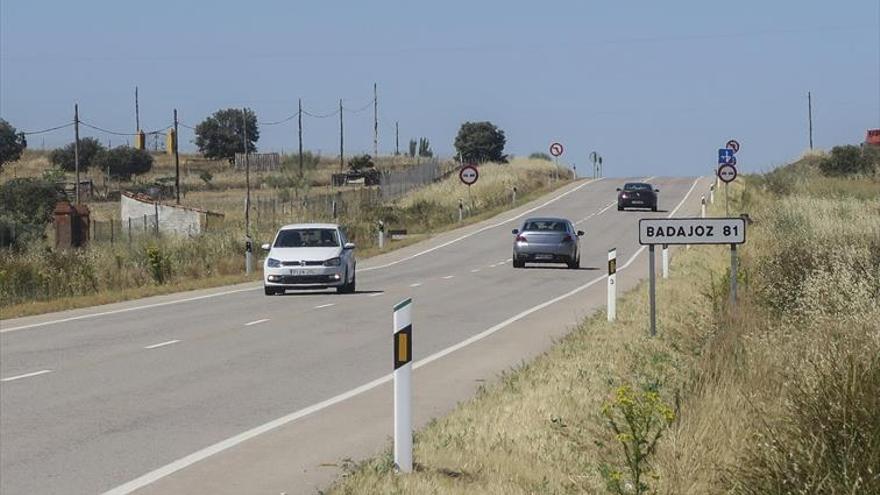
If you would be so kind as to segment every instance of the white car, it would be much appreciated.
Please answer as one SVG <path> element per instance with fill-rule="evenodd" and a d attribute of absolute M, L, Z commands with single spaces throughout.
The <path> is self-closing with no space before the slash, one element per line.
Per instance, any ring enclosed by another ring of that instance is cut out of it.
<path fill-rule="evenodd" d="M 339 293 L 353 293 L 356 287 L 356 261 L 354 255 L 355 245 L 348 241 L 343 231 L 335 224 L 314 224 L 289 224 L 279 229 L 272 244 L 265 244 L 261 247 L 269 253 L 264 262 L 264 289 L 266 295 L 282 294 L 289 289 L 319 289 L 336 288 Z"/>

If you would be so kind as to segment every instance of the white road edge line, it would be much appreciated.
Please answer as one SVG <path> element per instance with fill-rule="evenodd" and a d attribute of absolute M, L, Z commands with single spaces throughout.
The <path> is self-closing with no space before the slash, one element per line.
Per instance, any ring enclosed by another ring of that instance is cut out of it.
<path fill-rule="evenodd" d="M 476 273 L 480 271 L 480 269 L 478 268 L 474 269 L 473 270 L 472 268 L 471 273 Z"/>
<path fill-rule="evenodd" d="M 369 295 L 368 297 L 378 297 L 384 295 L 384 292 L 377 292 Z"/>
<path fill-rule="evenodd" d="M 171 340 L 163 342 L 143 347 L 145 348 L 143 349 L 154 349 L 174 344 L 181 342 L 181 340 Z"/>
<path fill-rule="evenodd" d="M 24 374 L 0 379 L 0 382 L 9 382 L 21 379 L 37 376 L 53 372 L 51 371 L 53 370 L 46 369 L 38 371 Z"/>
<path fill-rule="evenodd" d="M 443 277 L 442 278 L 442 279 L 447 280 L 451 279 L 455 277 L 455 275 L 448 275 Z"/>
<path fill-rule="evenodd" d="M 421 282 L 417 282 L 409 285 L 409 287 L 413 288 L 421 286 L 422 284 Z"/>
<path fill-rule="evenodd" d="M 182 299 L 95 313 L 80 315 L 61 319 L 42 322 L 4 329 L 0 329 L 0 333 L 10 332 L 72 321 L 103 316 L 188 302 L 227 295 L 241 292 L 257 290 L 261 287 L 253 287 L 233 290 Z M 572 193 L 590 184 L 603 180 L 603 178 L 589 180 L 541 204 L 519 214 L 511 218 L 492 225 L 487 226 L 444 243 L 404 258 L 383 265 L 361 268 L 361 272 L 386 268 L 407 261 L 450 245 L 489 229 L 504 225 L 521 217 L 555 202 Z"/>
<path fill-rule="evenodd" d="M 320 309 L 330 307 L 335 305 L 335 303 L 329 303 L 320 305 L 314 307 L 314 309 Z"/>
<path fill-rule="evenodd" d="M 181 458 L 124 484 L 107 491 L 102 495 L 126 495 L 155 482 L 202 460 L 229 449 L 250 439 L 366 392 L 391 381 L 393 374 L 387 374 L 372 381 L 343 393 L 236 435 Z M 480 333 L 414 363 L 413 367 L 417 369 L 489 336 L 533 313 L 574 295 L 605 279 L 608 274 L 597 277 L 570 291 L 524 311 Z M 672 217 L 685 202 L 700 179 L 698 176 L 679 204 L 666 218 Z M 626 269 L 646 249 L 642 245 L 619 270 Z"/>
<path fill-rule="evenodd" d="M 266 322 L 270 321 L 270 319 L 260 319 L 258 320 L 252 321 L 244 324 L 244 326 L 250 326 L 255 325 Z"/>

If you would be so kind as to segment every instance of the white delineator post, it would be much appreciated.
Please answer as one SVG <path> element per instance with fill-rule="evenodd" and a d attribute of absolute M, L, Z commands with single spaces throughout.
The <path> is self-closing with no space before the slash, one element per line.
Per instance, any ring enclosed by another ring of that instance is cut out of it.
<path fill-rule="evenodd" d="M 412 342 L 412 321 L 411 316 L 412 300 L 408 298 L 393 307 L 393 340 L 394 354 L 393 358 L 394 422 L 394 442 L 393 451 L 395 467 L 401 472 L 409 474 L 412 470 L 412 427 L 411 404 Z"/>
<path fill-rule="evenodd" d="M 378 226 L 378 246 L 380 250 L 384 249 L 384 240 L 385 232 L 384 222 L 380 220 Z"/>
<path fill-rule="evenodd" d="M 711 186 L 710 187 L 710 195 L 709 200 L 710 204 L 714 204 L 714 196 L 715 186 L 713 185 Z"/>
<path fill-rule="evenodd" d="M 662 264 L 662 277 L 667 280 L 669 273 L 669 266 L 668 245 L 663 243 L 661 252 Z"/>
<path fill-rule="evenodd" d="M 607 287 L 608 291 L 607 296 L 607 318 L 609 322 L 615 321 L 616 317 L 616 247 L 608 251 L 608 278 Z"/>
<path fill-rule="evenodd" d="M 705 195 L 701 195 L 701 218 L 705 218 L 706 216 L 706 200 Z"/>

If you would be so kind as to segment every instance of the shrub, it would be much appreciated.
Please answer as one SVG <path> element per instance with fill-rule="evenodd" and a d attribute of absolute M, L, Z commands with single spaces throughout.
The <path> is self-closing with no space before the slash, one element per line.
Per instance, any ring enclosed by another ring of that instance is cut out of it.
<path fill-rule="evenodd" d="M 353 157 L 349 161 L 349 167 L 352 172 L 362 172 L 368 169 L 374 169 L 374 164 L 372 158 L 369 154 L 364 154 Z"/>
<path fill-rule="evenodd" d="M 504 154 L 504 147 L 506 143 L 505 133 L 491 122 L 485 122 L 466 122 L 461 126 L 454 143 L 456 149 L 465 161 L 480 163 L 490 161 L 502 163 L 506 162 L 507 158 Z"/>
<path fill-rule="evenodd" d="M 79 139 L 79 165 L 81 172 L 96 164 L 97 159 L 105 150 L 104 146 L 96 139 L 87 137 Z M 54 165 L 66 171 L 75 171 L 75 143 L 70 143 L 64 147 L 53 150 L 50 155 L 50 162 Z"/>
<path fill-rule="evenodd" d="M 534 152 L 529 155 L 529 159 L 539 160 L 552 161 L 553 161 L 552 157 L 546 153 L 542 152 Z"/>
<path fill-rule="evenodd" d="M 3 245 L 7 246 L 12 244 L 24 234 L 40 238 L 45 235 L 45 226 L 51 221 L 54 208 L 59 199 L 63 199 L 63 194 L 58 191 L 53 183 L 43 180 L 31 178 L 19 178 L 11 180 L 0 186 L 0 236 Z"/>
<path fill-rule="evenodd" d="M 419 139 L 418 152 L 419 157 L 433 157 L 434 153 L 430 146 L 430 142 L 427 138 L 423 137 Z"/>
<path fill-rule="evenodd" d="M 869 158 L 869 152 L 864 152 L 860 147 L 851 145 L 832 147 L 831 154 L 820 162 L 819 167 L 823 174 L 827 176 L 868 175 L 872 174 L 874 170 L 874 165 Z"/>
<path fill-rule="evenodd" d="M 3 119 L 0 119 L 0 170 L 4 164 L 18 160 L 27 145 L 26 136 L 22 133 L 17 132 L 16 128 Z"/>
<path fill-rule="evenodd" d="M 244 133 L 246 128 L 247 140 L 247 152 L 255 152 L 259 134 L 256 115 L 251 109 L 232 109 L 219 110 L 196 126 L 196 139 L 195 143 L 201 152 L 209 159 L 219 159 L 224 158 L 232 162 L 236 153 L 244 152 Z"/>
<path fill-rule="evenodd" d="M 153 157 L 146 151 L 133 148 L 126 146 L 121 146 L 101 153 L 96 161 L 96 165 L 102 169 L 108 171 L 111 177 L 129 180 L 132 175 L 137 175 L 145 173 L 151 170 L 153 163 Z"/>

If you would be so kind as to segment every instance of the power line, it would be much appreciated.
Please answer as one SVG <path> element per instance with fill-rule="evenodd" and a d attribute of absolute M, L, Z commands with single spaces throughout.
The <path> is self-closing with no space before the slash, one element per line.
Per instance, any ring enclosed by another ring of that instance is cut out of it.
<path fill-rule="evenodd" d="M 305 110 L 303 110 L 303 114 L 311 117 L 318 118 L 327 118 L 335 116 L 339 114 L 340 110 L 338 109 L 329 113 L 323 114 L 314 114 Z"/>
<path fill-rule="evenodd" d="M 69 127 L 73 126 L 75 124 L 73 122 L 49 128 L 36 131 L 25 131 L 20 134 L 26 135 L 30 135 L 41 134 L 50 132 Z"/>
<path fill-rule="evenodd" d="M 278 125 L 284 123 L 285 123 L 298 117 L 299 116 L 299 112 L 297 112 L 281 120 L 272 122 L 260 122 L 257 124 L 264 126 L 271 126 Z"/>
<path fill-rule="evenodd" d="M 344 108 L 344 110 L 350 113 L 360 113 L 364 111 L 373 106 L 374 102 L 372 100 L 362 107 L 355 109 Z"/>
<path fill-rule="evenodd" d="M 139 133 L 128 133 L 108 130 L 88 123 L 80 119 L 80 124 L 86 127 L 102 132 L 113 135 L 124 136 L 135 136 Z M 163 128 L 151 131 L 144 131 L 144 134 L 160 134 L 166 131 L 173 126 L 170 125 Z"/>

